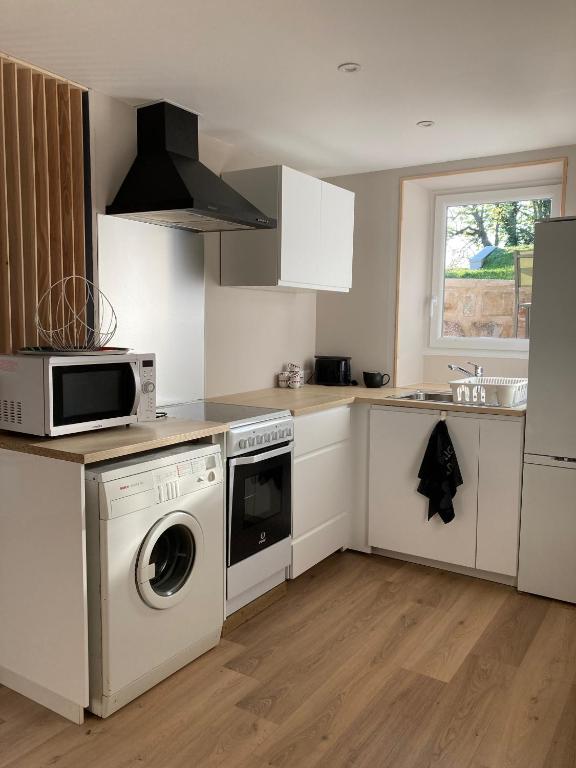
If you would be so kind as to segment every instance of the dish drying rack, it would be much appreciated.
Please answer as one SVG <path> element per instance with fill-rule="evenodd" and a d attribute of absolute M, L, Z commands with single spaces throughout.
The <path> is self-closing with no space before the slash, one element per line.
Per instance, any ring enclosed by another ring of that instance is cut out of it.
<path fill-rule="evenodd" d="M 493 377 L 483 376 L 474 376 L 449 382 L 452 390 L 453 400 L 456 403 L 508 407 L 515 407 L 523 404 L 527 401 L 528 378 Z"/>

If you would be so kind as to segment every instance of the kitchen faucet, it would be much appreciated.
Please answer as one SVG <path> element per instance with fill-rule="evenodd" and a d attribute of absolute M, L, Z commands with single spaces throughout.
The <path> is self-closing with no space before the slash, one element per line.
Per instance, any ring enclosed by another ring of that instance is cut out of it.
<path fill-rule="evenodd" d="M 483 366 L 475 364 L 475 363 L 468 361 L 469 365 L 473 366 L 474 372 L 469 371 L 456 364 L 448 364 L 448 368 L 451 370 L 458 370 L 462 372 L 468 376 L 472 376 L 479 377 L 483 375 Z"/>

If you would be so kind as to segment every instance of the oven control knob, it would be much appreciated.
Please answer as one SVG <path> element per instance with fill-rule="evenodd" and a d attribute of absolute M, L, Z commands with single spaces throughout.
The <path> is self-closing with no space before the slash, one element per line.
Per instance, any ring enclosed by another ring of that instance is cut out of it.
<path fill-rule="evenodd" d="M 279 438 L 283 438 L 285 434 L 284 430 L 279 430 L 278 433 Z"/>
<path fill-rule="evenodd" d="M 251 446 L 251 447 L 255 445 L 255 441 L 254 437 L 250 437 L 248 441 L 249 446 Z"/>
<path fill-rule="evenodd" d="M 207 479 L 209 482 L 213 482 L 216 478 L 215 472 L 211 471 L 208 474 Z"/>
<path fill-rule="evenodd" d="M 263 439 L 262 435 L 258 435 L 256 439 L 257 444 L 259 445 L 263 443 Z"/>
<path fill-rule="evenodd" d="M 277 440 L 278 438 L 278 431 L 274 431 L 272 434 L 272 438 L 273 440 Z"/>
<path fill-rule="evenodd" d="M 241 439 L 238 444 L 239 448 L 241 449 L 245 449 L 247 446 L 247 442 L 245 439 Z"/>
<path fill-rule="evenodd" d="M 270 433 L 267 433 L 264 435 L 264 439 L 266 443 L 269 443 L 271 438 L 270 437 Z"/>
<path fill-rule="evenodd" d="M 145 381 L 142 386 L 142 390 L 145 394 L 149 394 L 155 390 L 155 386 L 153 382 L 151 381 Z"/>

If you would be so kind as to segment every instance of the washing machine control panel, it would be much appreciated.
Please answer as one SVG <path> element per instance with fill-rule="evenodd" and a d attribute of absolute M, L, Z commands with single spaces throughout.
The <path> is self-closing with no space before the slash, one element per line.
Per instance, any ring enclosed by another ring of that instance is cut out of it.
<path fill-rule="evenodd" d="M 222 467 L 220 454 L 212 454 L 205 456 L 181 461 L 176 464 L 156 470 L 153 474 L 153 479 L 157 503 L 172 500 L 181 496 L 222 481 Z"/>
<path fill-rule="evenodd" d="M 104 492 L 100 500 L 100 506 L 103 517 L 115 517 L 169 501 L 219 483 L 223 483 L 223 472 L 221 454 L 217 452 L 188 458 L 185 454 L 173 463 L 165 464 L 141 473 L 136 473 L 127 477 L 111 480 L 103 483 Z"/>

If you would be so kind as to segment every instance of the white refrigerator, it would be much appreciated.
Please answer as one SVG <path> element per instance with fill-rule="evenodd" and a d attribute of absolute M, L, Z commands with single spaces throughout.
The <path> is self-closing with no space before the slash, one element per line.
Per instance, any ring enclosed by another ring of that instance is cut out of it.
<path fill-rule="evenodd" d="M 564 218 L 536 224 L 533 290 L 530 330 L 530 346 L 526 432 L 522 501 L 518 586 L 520 590 L 576 603 L 576 218 Z"/>

